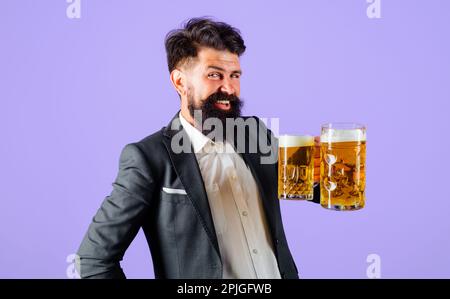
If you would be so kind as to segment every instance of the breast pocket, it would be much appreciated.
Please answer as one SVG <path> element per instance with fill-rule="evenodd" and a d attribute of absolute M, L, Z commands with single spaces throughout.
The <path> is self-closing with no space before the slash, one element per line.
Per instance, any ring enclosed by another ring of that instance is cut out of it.
<path fill-rule="evenodd" d="M 227 228 L 227 221 L 225 215 L 223 200 L 218 184 L 215 183 L 206 187 L 207 194 L 214 223 L 215 229 L 217 234 L 222 234 L 226 232 Z"/>
<path fill-rule="evenodd" d="M 185 204 L 189 204 L 189 200 L 186 193 L 185 189 L 163 187 L 161 191 L 161 200 L 164 202 L 172 203 Z"/>

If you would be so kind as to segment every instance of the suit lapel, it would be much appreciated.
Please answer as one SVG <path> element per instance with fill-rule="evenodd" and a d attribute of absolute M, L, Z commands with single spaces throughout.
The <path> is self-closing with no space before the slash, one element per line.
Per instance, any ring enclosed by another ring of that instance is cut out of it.
<path fill-rule="evenodd" d="M 214 225 L 208 200 L 202 176 L 193 150 L 188 136 L 182 127 L 177 113 L 172 120 L 169 125 L 165 128 L 163 141 L 168 152 L 175 170 L 182 183 L 185 188 L 187 194 L 198 214 L 207 234 L 220 257 L 220 252 Z M 186 148 L 191 149 L 187 152 L 183 151 L 173 151 L 171 144 L 174 137 L 178 139 L 182 135 L 182 141 L 190 143 L 189 144 L 185 144 Z"/>

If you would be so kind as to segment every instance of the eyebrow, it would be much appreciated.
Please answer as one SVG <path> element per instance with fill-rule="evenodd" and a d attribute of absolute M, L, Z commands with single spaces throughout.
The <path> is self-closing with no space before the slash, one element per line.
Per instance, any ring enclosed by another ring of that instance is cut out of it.
<path fill-rule="evenodd" d="M 227 71 L 223 68 L 217 66 L 211 65 L 210 65 L 206 68 L 208 69 L 212 68 L 213 69 L 219 70 L 225 72 Z M 234 74 L 237 73 L 241 75 L 242 75 L 242 70 L 236 70 L 231 72 Z"/>

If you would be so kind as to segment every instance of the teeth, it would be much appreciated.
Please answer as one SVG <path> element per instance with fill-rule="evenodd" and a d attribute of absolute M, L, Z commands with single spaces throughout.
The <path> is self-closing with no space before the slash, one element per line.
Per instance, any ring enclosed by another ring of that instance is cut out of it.
<path fill-rule="evenodd" d="M 217 103 L 224 104 L 229 104 L 229 101 L 227 100 L 220 100 L 218 101 L 217 102 Z"/>

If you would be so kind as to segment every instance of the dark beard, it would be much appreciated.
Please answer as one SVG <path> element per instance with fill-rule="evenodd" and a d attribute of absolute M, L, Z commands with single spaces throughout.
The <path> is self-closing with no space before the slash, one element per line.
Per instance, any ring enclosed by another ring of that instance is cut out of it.
<path fill-rule="evenodd" d="M 217 136 L 219 139 L 226 140 L 228 134 L 226 126 L 226 118 L 233 119 L 233 120 L 241 116 L 241 109 L 243 105 L 242 100 L 238 97 L 234 95 L 229 95 L 225 93 L 219 91 L 213 94 L 212 94 L 204 100 L 198 106 L 194 105 L 193 101 L 194 100 L 190 99 L 188 105 L 189 111 L 195 122 L 194 110 L 200 110 L 202 119 L 201 120 L 202 134 L 207 135 L 215 130 L 214 126 L 210 129 L 204 128 L 204 124 L 207 119 L 211 118 L 215 118 L 219 119 L 222 124 L 223 135 Z M 225 101 L 229 101 L 230 105 L 230 109 L 226 111 L 216 108 L 214 104 L 218 101 Z M 197 126 L 201 125 L 196 123 L 196 127 Z"/>

